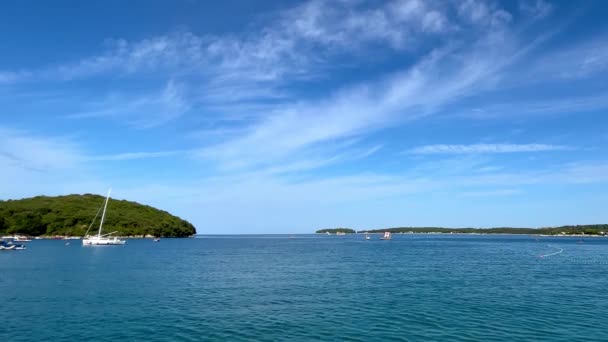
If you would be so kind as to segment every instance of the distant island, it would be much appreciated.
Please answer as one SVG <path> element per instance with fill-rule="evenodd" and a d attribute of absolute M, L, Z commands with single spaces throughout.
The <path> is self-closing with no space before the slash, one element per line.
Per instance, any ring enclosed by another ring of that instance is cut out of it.
<path fill-rule="evenodd" d="M 316 233 L 320 234 L 324 234 L 328 233 L 332 234 L 339 233 L 344 233 L 349 234 L 356 233 L 356 231 L 352 229 L 348 228 L 331 228 L 329 229 L 325 229 L 317 230 Z"/>
<path fill-rule="evenodd" d="M 5 235 L 18 234 L 32 236 L 83 236 L 106 198 L 91 194 L 52 197 L 42 196 L 17 200 L 0 201 L 0 234 Z M 196 229 L 192 224 L 169 213 L 149 206 L 130 201 L 110 199 L 104 225 L 104 232 L 116 231 L 118 236 L 144 236 L 149 235 L 163 237 L 186 237 L 196 234 Z M 101 217 L 97 217 L 96 223 L 91 230 L 96 232 Z"/>
<path fill-rule="evenodd" d="M 511 234 L 542 235 L 608 235 L 608 224 L 596 224 L 592 225 L 571 225 L 555 227 L 531 228 L 498 227 L 494 228 L 455 228 L 433 227 L 398 227 L 381 229 L 365 230 L 356 231 L 349 228 L 325 229 L 317 230 L 316 233 L 324 233 L 328 232 L 333 233 L 337 232 L 352 233 L 382 233 L 386 232 L 397 233 L 423 233 L 472 234 Z"/>

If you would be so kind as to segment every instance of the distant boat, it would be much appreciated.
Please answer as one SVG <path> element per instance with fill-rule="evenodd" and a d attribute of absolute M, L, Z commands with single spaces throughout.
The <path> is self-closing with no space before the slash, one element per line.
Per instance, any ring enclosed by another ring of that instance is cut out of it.
<path fill-rule="evenodd" d="M 26 248 L 26 246 L 22 244 L 14 244 L 14 243 L 10 241 L 0 240 L 0 250 L 25 250 Z"/>
<path fill-rule="evenodd" d="M 382 236 L 381 240 L 391 240 L 391 232 L 387 232 L 389 231 L 385 232 L 383 238 Z"/>
<path fill-rule="evenodd" d="M 9 240 L 11 240 L 19 242 L 29 242 L 33 241 L 29 238 L 25 236 L 15 235 L 11 236 L 3 236 L 2 239 Z"/>
<path fill-rule="evenodd" d="M 13 240 L 17 242 L 31 242 L 32 240 L 27 237 L 23 236 L 15 236 Z"/>
<path fill-rule="evenodd" d="M 98 234 L 93 236 L 88 236 L 83 238 L 82 242 L 84 246 L 98 245 L 124 245 L 126 241 L 121 240 L 116 237 L 110 238 L 106 236 L 110 235 L 116 232 L 114 232 L 102 235 L 101 234 L 105 217 L 108 202 L 110 197 L 111 189 L 110 189 L 106 198 L 103 209 L 103 212 L 98 232 Z"/>
<path fill-rule="evenodd" d="M 330 232 L 326 232 L 326 235 L 331 235 L 331 233 Z"/>
<path fill-rule="evenodd" d="M 341 236 L 346 235 L 346 233 L 344 232 L 336 232 L 336 235 Z"/>
<path fill-rule="evenodd" d="M 158 237 L 156 238 L 154 238 L 153 241 L 155 242 L 159 242 L 160 240 L 160 238 Z"/>
<path fill-rule="evenodd" d="M 371 238 L 366 232 L 365 236 L 365 240 L 371 240 Z"/>

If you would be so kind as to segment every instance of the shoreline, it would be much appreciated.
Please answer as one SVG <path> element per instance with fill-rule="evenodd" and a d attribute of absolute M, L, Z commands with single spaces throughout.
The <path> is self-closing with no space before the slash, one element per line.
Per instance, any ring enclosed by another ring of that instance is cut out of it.
<path fill-rule="evenodd" d="M 25 237 L 32 240 L 81 240 L 85 237 L 79 236 L 36 236 L 16 235 L 16 236 Z M 146 236 L 116 236 L 117 238 L 124 239 L 153 239 L 158 237 L 148 235 Z M 195 236 L 177 237 L 161 237 L 159 238 L 166 239 L 172 239 L 191 238 L 195 238 Z M 15 236 L 2 236 L 0 239 L 14 239 Z"/>

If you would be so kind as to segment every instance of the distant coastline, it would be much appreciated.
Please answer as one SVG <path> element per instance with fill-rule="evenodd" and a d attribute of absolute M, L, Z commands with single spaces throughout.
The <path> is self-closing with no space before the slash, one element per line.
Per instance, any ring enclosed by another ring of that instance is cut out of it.
<path fill-rule="evenodd" d="M 84 236 L 60 236 L 42 235 L 36 236 L 20 234 L 10 235 L 3 234 L 0 238 L 0 240 L 5 239 L 12 239 L 16 237 L 21 237 L 32 238 L 36 240 L 81 240 Z M 158 237 L 152 235 L 145 235 L 147 236 L 136 235 L 126 236 L 116 235 L 117 238 L 124 239 L 153 239 Z M 168 236 L 162 237 L 165 238 L 175 239 L 188 238 L 193 238 L 197 235 L 188 236 L 172 237 Z"/>
<path fill-rule="evenodd" d="M 334 234 L 338 232 L 347 234 L 362 233 L 383 233 L 388 231 L 392 233 L 417 234 L 423 233 L 430 234 L 508 234 L 531 235 L 568 236 L 580 236 L 584 235 L 595 236 L 604 236 L 608 235 L 608 224 L 594 224 L 592 225 L 570 225 L 555 227 L 529 228 L 500 227 L 490 228 L 456 228 L 434 227 L 397 227 L 380 229 L 362 230 L 357 231 L 350 228 L 328 228 L 317 230 L 316 234 L 325 234 L 327 233 Z"/>

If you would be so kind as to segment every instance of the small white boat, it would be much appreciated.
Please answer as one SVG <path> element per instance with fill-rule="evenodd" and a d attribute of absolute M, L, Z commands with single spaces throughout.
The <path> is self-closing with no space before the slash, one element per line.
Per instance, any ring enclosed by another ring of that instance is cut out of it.
<path fill-rule="evenodd" d="M 385 232 L 383 238 L 382 236 L 381 240 L 391 240 L 391 232 L 387 232 L 389 231 Z"/>
<path fill-rule="evenodd" d="M 24 236 L 16 236 L 12 239 L 16 242 L 31 242 L 32 240 Z"/>
<path fill-rule="evenodd" d="M 153 241 L 155 242 L 159 242 L 160 240 L 160 238 L 156 237 L 158 238 L 154 238 Z"/>
<path fill-rule="evenodd" d="M 82 239 L 82 243 L 84 246 L 101 245 L 124 245 L 126 241 L 121 240 L 116 237 L 110 238 L 109 235 L 116 233 L 116 232 L 109 233 L 103 235 L 101 234 L 105 217 L 107 207 L 108 203 L 110 197 L 111 189 L 110 189 L 106 198 L 103 209 L 103 212 L 97 236 L 88 236 Z"/>
<path fill-rule="evenodd" d="M 2 236 L 1 238 L 5 240 L 11 240 L 19 242 L 29 242 L 33 241 L 29 238 L 25 236 L 18 235 L 14 235 L 12 236 Z"/>
<path fill-rule="evenodd" d="M 326 235 L 331 235 L 331 233 L 330 232 L 326 232 Z"/>
<path fill-rule="evenodd" d="M 124 240 L 120 240 L 120 239 L 116 237 L 110 238 L 105 236 L 109 235 L 110 234 L 105 234 L 107 235 L 97 236 L 88 237 L 84 239 L 83 240 L 83 245 L 87 246 L 90 245 L 123 245 L 127 242 Z M 112 234 L 114 233 L 109 233 Z"/>
<path fill-rule="evenodd" d="M 336 232 L 337 237 L 338 236 L 343 236 L 347 234 L 344 232 Z"/>
<path fill-rule="evenodd" d="M 365 240 L 371 240 L 371 238 L 366 232 L 365 236 Z"/>
<path fill-rule="evenodd" d="M 26 248 L 26 246 L 22 244 L 15 244 L 10 241 L 8 241 L 0 240 L 0 250 L 25 250 Z"/>

